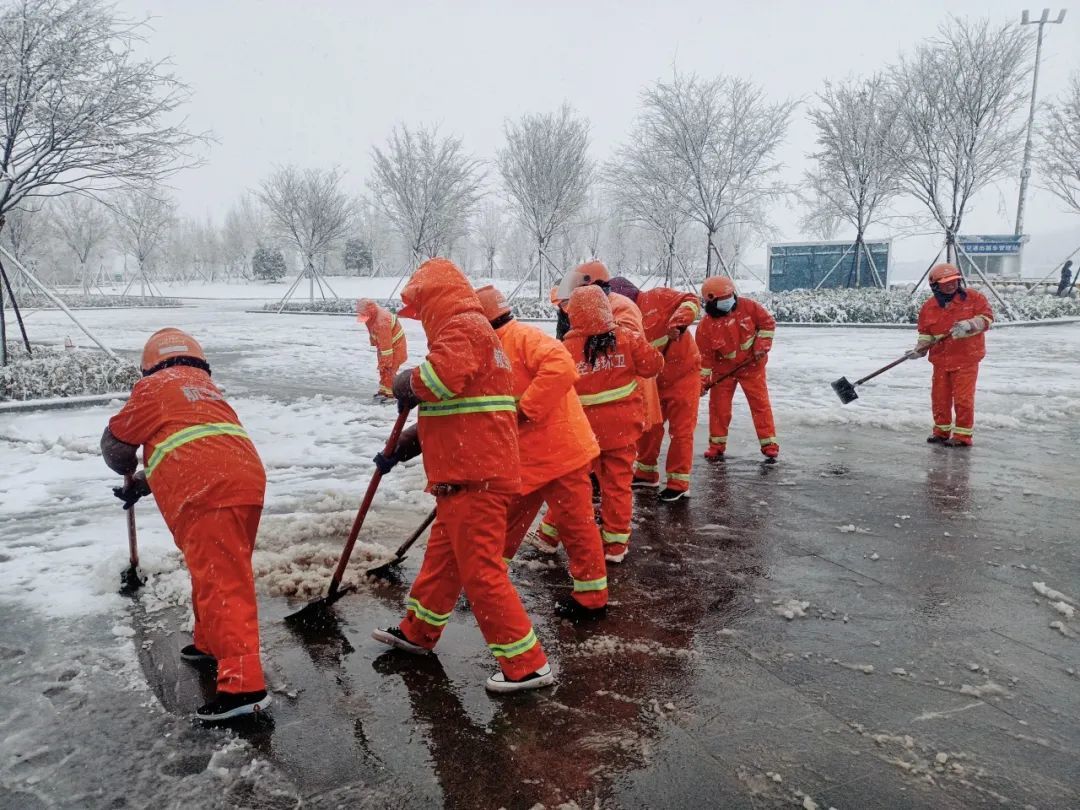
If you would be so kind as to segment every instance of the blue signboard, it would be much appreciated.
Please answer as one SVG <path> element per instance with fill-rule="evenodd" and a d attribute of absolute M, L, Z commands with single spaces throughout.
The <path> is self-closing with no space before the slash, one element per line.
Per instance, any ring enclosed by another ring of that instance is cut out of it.
<path fill-rule="evenodd" d="M 1012 235 L 979 235 L 975 236 L 957 236 L 957 241 L 963 251 L 971 255 L 995 255 L 1000 256 L 1020 254 L 1025 237 Z"/>

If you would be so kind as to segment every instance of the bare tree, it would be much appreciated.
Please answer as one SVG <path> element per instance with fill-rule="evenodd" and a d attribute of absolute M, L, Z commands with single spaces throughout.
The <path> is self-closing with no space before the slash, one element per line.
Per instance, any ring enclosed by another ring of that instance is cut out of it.
<path fill-rule="evenodd" d="M 920 45 L 893 70 L 892 85 L 898 115 L 890 143 L 899 179 L 905 190 L 921 202 L 944 233 L 948 260 L 958 261 L 956 239 L 973 197 L 990 184 L 1010 174 L 1016 164 L 1023 141 L 1023 123 L 1015 115 L 1026 102 L 1026 81 L 1029 63 L 1029 41 L 1018 26 L 1011 24 L 993 26 L 988 19 L 972 21 L 953 18 L 941 27 L 937 37 Z"/>
<path fill-rule="evenodd" d="M 639 125 L 628 143 L 618 149 L 613 160 L 605 166 L 603 176 L 617 210 L 624 221 L 642 228 L 654 235 L 664 246 L 665 254 L 662 259 L 666 285 L 670 286 L 673 282 L 676 259 L 676 244 L 679 232 L 689 219 L 687 203 L 690 192 L 689 174 L 683 162 L 651 140 L 651 132 L 647 127 Z"/>
<path fill-rule="evenodd" d="M 515 207 L 519 221 L 532 235 L 536 249 L 539 296 L 544 294 L 544 272 L 545 250 L 553 236 L 567 225 L 586 203 L 594 172 L 594 165 L 588 156 L 589 140 L 589 120 L 577 116 L 569 105 L 564 104 L 557 112 L 525 115 L 516 122 L 507 121 L 504 126 L 507 145 L 497 152 L 497 164 L 509 199 Z"/>
<path fill-rule="evenodd" d="M 92 275 L 88 268 L 91 258 L 103 248 L 110 237 L 111 225 L 106 209 L 99 203 L 91 198 L 73 194 L 63 197 L 56 201 L 51 222 L 54 231 L 62 243 L 72 254 L 78 265 L 78 276 L 84 294 L 89 293 L 92 283 Z"/>
<path fill-rule="evenodd" d="M 508 226 L 502 207 L 493 202 L 489 202 L 481 206 L 474 220 L 473 231 L 475 238 L 482 253 L 485 270 L 488 277 L 494 278 L 496 270 L 496 258 L 503 246 L 508 234 Z"/>
<path fill-rule="evenodd" d="M 228 273 L 233 276 L 248 277 L 250 272 L 252 259 L 256 250 L 268 242 L 268 229 L 264 213 L 254 202 L 251 194 L 245 194 L 226 212 L 221 237 L 222 260 Z"/>
<path fill-rule="evenodd" d="M 484 178 L 480 162 L 465 153 L 461 140 L 452 136 L 440 136 L 436 127 L 418 127 L 415 131 L 402 124 L 392 131 L 384 150 L 377 147 L 372 148 L 374 167 L 370 185 L 375 202 L 407 243 L 414 263 L 441 254 L 453 241 L 467 234 L 467 224 L 481 196 L 480 188 Z"/>
<path fill-rule="evenodd" d="M 135 258 L 141 295 L 145 297 L 148 288 L 153 295 L 152 272 L 160 258 L 175 220 L 175 205 L 161 188 L 153 187 L 145 190 L 132 190 L 116 195 L 111 204 L 115 217 L 115 236 L 120 251 Z M 128 288 L 134 283 L 134 277 L 129 283 Z"/>
<path fill-rule="evenodd" d="M 877 75 L 863 80 L 834 84 L 828 82 L 809 111 L 809 118 L 816 128 L 818 150 L 810 155 L 816 162 L 816 167 L 804 175 L 814 201 L 811 215 L 823 227 L 831 215 L 850 224 L 855 230 L 851 277 L 855 287 L 861 286 L 865 231 L 870 225 L 880 222 L 888 203 L 900 193 L 897 165 L 890 141 L 897 114 L 896 107 L 885 77 Z"/>
<path fill-rule="evenodd" d="M 768 102 L 763 90 L 748 80 L 722 76 L 710 81 L 676 73 L 670 82 L 661 81 L 644 91 L 641 124 L 646 141 L 656 145 L 664 159 L 676 162 L 688 177 L 687 210 L 706 230 L 706 275 L 712 275 L 714 253 L 723 262 L 715 245 L 715 236 L 722 226 L 758 215 L 765 201 L 779 195 L 782 190 L 772 179 L 781 168 L 774 155 L 784 137 L 794 104 L 790 101 Z"/>
<path fill-rule="evenodd" d="M 1043 177 L 1042 185 L 1059 199 L 1075 213 L 1080 213 L 1080 73 L 1072 73 L 1066 92 L 1048 107 L 1046 119 L 1040 130 L 1039 162 Z"/>
<path fill-rule="evenodd" d="M 4 244 L 18 261 L 25 262 L 31 257 L 47 232 L 47 216 L 40 208 L 34 209 L 20 207 L 9 210 L 7 220 L 7 226 L 2 235 Z"/>
<path fill-rule="evenodd" d="M 17 0 L 0 13 L 0 164 L 0 228 L 4 214 L 30 198 L 62 195 L 74 191 L 90 195 L 119 187 L 152 184 L 197 161 L 190 152 L 207 137 L 189 132 L 183 123 L 175 123 L 175 113 L 189 99 L 189 89 L 163 68 L 163 63 L 136 58 L 135 51 L 141 44 L 147 26 L 117 17 L 111 5 L 100 0 Z"/>
<path fill-rule="evenodd" d="M 321 293 L 324 282 L 316 268 L 316 260 L 326 256 L 338 242 L 344 240 L 349 234 L 356 216 L 356 204 L 340 187 L 345 172 L 335 167 L 331 169 L 302 169 L 292 166 L 276 169 L 271 176 L 264 180 L 256 194 L 267 210 L 270 227 L 299 251 L 305 270 L 287 293 L 284 300 L 289 298 L 302 277 L 309 278 L 309 300 L 314 301 L 314 284 L 319 283 Z"/>

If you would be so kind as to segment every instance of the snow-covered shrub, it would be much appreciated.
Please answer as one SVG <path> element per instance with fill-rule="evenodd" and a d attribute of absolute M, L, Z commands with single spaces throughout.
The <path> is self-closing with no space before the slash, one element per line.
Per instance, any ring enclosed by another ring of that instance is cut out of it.
<path fill-rule="evenodd" d="M 57 295 L 69 309 L 93 308 L 148 307 L 176 307 L 184 305 L 179 299 L 158 296 L 114 295 L 92 294 L 88 295 L 64 293 Z M 19 308 L 30 309 L 56 309 L 56 305 L 52 300 L 36 292 L 20 291 L 17 295 Z M 10 308 L 10 301 L 5 298 L 5 305 Z"/>
<path fill-rule="evenodd" d="M 22 344 L 9 343 L 9 365 L 0 367 L 0 401 L 79 396 L 129 391 L 141 375 L 138 367 L 130 361 L 112 358 L 100 352 L 87 350 L 69 350 L 33 345 L 33 356 L 28 356 Z"/>
<path fill-rule="evenodd" d="M 287 302 L 283 308 L 283 312 L 298 312 L 352 314 L 356 313 L 357 299 L 351 298 L 339 298 L 337 299 L 317 299 L 313 302 L 305 299 L 297 299 Z M 394 313 L 402 307 L 401 302 L 397 300 L 392 301 L 388 304 L 380 299 L 374 299 L 382 306 Z M 277 312 L 281 307 L 280 301 L 264 304 L 262 308 L 264 311 Z"/>
<path fill-rule="evenodd" d="M 809 323 L 916 323 L 921 305 L 930 296 L 929 292 L 921 292 L 912 297 L 907 290 L 864 289 L 797 290 L 780 292 L 758 292 L 747 295 L 761 303 L 772 312 L 778 321 Z M 1028 295 L 1022 292 L 1002 293 L 1021 320 L 1042 320 L 1051 318 L 1080 316 L 1080 299 L 1066 299 L 1043 295 Z M 997 300 L 991 294 L 990 303 L 1000 319 L 1005 320 L 1006 316 Z"/>
<path fill-rule="evenodd" d="M 261 280 L 275 281 L 284 278 L 287 272 L 287 268 L 284 256 L 281 250 L 264 247 L 259 247 L 254 252 L 251 262 L 254 277 Z"/>

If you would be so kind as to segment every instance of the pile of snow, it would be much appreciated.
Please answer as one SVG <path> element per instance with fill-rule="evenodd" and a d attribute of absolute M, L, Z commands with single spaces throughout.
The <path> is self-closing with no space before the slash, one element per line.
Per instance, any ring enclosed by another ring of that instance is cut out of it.
<path fill-rule="evenodd" d="M 286 302 L 283 307 L 280 300 L 262 305 L 262 310 L 276 312 L 280 310 L 286 312 L 306 312 L 326 314 L 354 314 L 357 309 L 357 298 L 317 299 L 313 301 L 299 297 Z M 395 313 L 402 305 L 398 299 L 388 303 L 380 299 L 376 299 L 380 305 Z"/>
<path fill-rule="evenodd" d="M 32 356 L 28 356 L 22 344 L 9 343 L 9 365 L 0 369 L 0 401 L 66 397 L 128 391 L 140 377 L 139 369 L 133 363 L 93 351 L 56 349 L 34 345 Z"/>
<path fill-rule="evenodd" d="M 156 307 L 178 307 L 183 305 L 179 299 L 161 296 L 116 295 L 67 293 L 57 295 L 69 309 L 101 308 Z M 22 291 L 17 294 L 17 301 L 20 308 L 27 309 L 58 309 L 57 305 L 49 298 L 37 292 Z"/>
<path fill-rule="evenodd" d="M 861 289 L 800 290 L 754 293 L 748 296 L 760 302 L 770 310 L 778 321 L 800 323 L 889 323 L 912 324 L 917 322 L 919 310 L 930 293 L 924 292 L 912 296 L 909 291 L 898 289 Z M 1002 293 L 1021 320 L 1041 320 L 1064 317 L 1080 316 L 1080 299 L 1068 299 L 1042 295 L 1028 295 L 1024 293 Z M 996 312 L 1000 305 L 991 297 L 991 303 Z"/>

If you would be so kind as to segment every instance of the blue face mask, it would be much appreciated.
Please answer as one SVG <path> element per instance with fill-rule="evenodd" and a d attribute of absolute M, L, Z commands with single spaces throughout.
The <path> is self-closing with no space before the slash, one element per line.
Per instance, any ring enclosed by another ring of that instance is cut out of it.
<path fill-rule="evenodd" d="M 724 299 L 720 299 L 716 301 L 717 307 L 721 312 L 728 312 L 735 306 L 735 297 Z"/>

